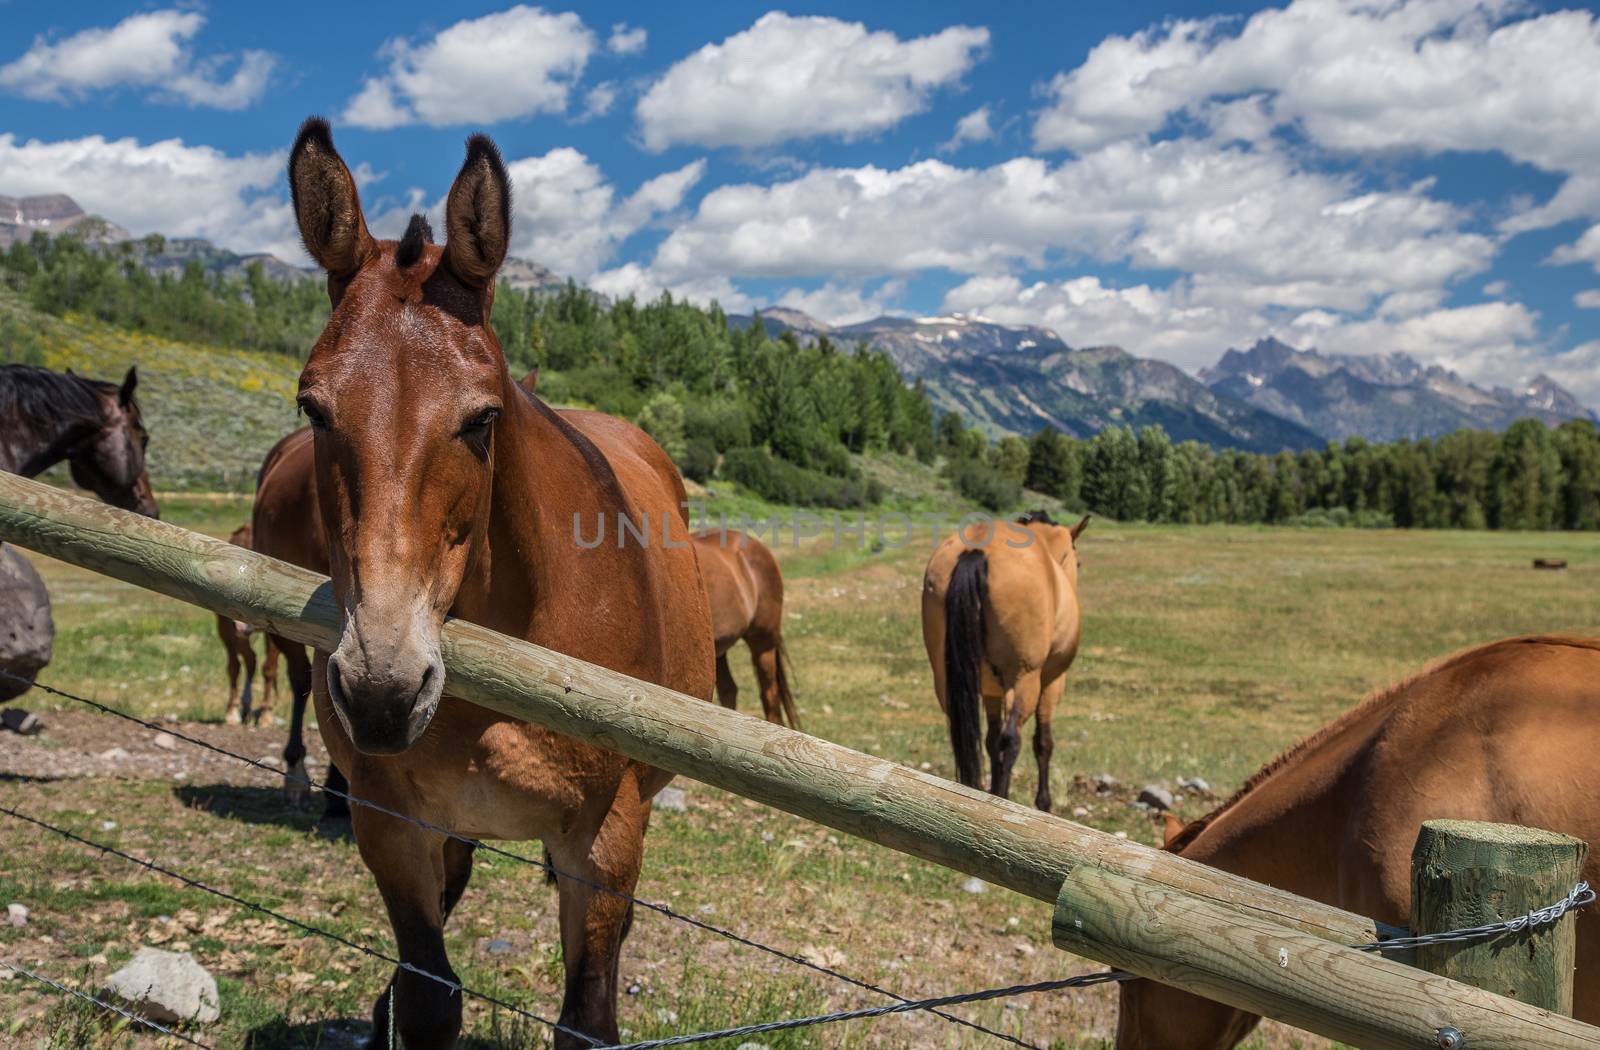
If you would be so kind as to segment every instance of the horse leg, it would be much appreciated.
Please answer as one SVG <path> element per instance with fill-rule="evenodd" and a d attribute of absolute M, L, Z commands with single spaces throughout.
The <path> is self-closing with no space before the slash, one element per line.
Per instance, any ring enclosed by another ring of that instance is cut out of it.
<path fill-rule="evenodd" d="M 449 839 L 402 820 L 366 809 L 354 819 L 358 847 L 378 886 L 391 922 L 400 960 L 450 982 L 458 980 L 450 965 L 442 936 L 451 892 L 458 901 L 470 871 L 470 851 L 466 851 L 464 870 L 460 852 L 446 849 Z M 390 1050 L 389 1018 L 392 999 L 398 1042 L 408 1050 L 447 1050 L 455 1045 L 462 1021 L 462 994 L 410 970 L 397 970 L 373 1009 L 373 1031 L 367 1050 Z"/>
<path fill-rule="evenodd" d="M 240 723 L 250 718 L 253 701 L 253 687 L 257 664 L 253 643 L 253 636 L 249 633 L 240 633 L 239 638 L 239 653 L 244 665 L 244 684 L 240 700 Z"/>
<path fill-rule="evenodd" d="M 575 875 L 624 894 L 633 894 L 642 862 L 644 836 L 649 814 L 649 804 L 640 801 L 638 784 L 632 772 L 624 776 L 612 805 L 592 839 L 576 834 L 547 842 L 557 874 L 566 983 L 560 1024 L 606 1043 L 620 1042 L 616 1011 L 620 949 L 631 922 L 632 902 L 566 876 Z M 579 1050 L 587 1044 L 567 1032 L 555 1032 L 555 1050 Z"/>
<path fill-rule="evenodd" d="M 1001 778 L 1002 765 L 1001 748 L 1001 727 L 1004 715 L 1004 708 L 993 706 L 984 700 L 987 726 L 985 740 L 986 751 L 989 759 L 991 775 L 990 794 L 1002 795 Z"/>
<path fill-rule="evenodd" d="M 738 687 L 728 665 L 726 653 L 716 656 L 716 692 L 719 703 L 730 710 L 736 709 Z"/>
<path fill-rule="evenodd" d="M 309 776 L 305 762 L 306 749 L 303 738 L 303 720 L 311 685 L 311 669 L 305 648 L 297 644 L 274 639 L 275 643 L 284 656 L 287 665 L 286 676 L 293 695 L 288 738 L 283 752 L 286 774 L 285 794 L 290 804 L 296 808 L 304 808 L 310 797 Z M 269 708 L 264 698 L 263 713 Z"/>
<path fill-rule="evenodd" d="M 219 615 L 217 619 L 217 632 L 225 651 L 229 688 L 224 720 L 227 725 L 240 724 L 242 720 L 238 691 L 239 659 L 236 648 L 236 630 L 233 621 Z"/>
<path fill-rule="evenodd" d="M 270 710 L 274 703 L 277 685 L 277 674 L 280 651 L 271 634 L 263 634 L 262 691 L 262 703 L 265 709 Z"/>
<path fill-rule="evenodd" d="M 761 636 L 750 636 L 745 639 L 750 649 L 753 670 L 757 682 L 765 720 L 781 726 L 785 723 L 778 680 L 778 665 L 779 653 L 777 645 L 769 639 Z"/>
<path fill-rule="evenodd" d="M 1052 807 L 1052 798 L 1049 784 L 1050 768 L 1054 748 L 1052 723 L 1054 710 L 1064 689 L 1065 677 L 1060 675 L 1042 690 L 1033 740 L 1033 746 L 1038 772 L 1038 786 L 1035 802 L 1036 808 L 1048 813 Z"/>
<path fill-rule="evenodd" d="M 1033 671 L 1021 674 L 1014 685 L 1006 691 L 1002 707 L 1003 724 L 1000 730 L 997 750 L 1000 764 L 993 774 L 994 787 L 992 793 L 1008 799 L 1013 768 L 1021 749 L 1020 723 L 1036 708 L 1039 694 L 1039 672 Z"/>

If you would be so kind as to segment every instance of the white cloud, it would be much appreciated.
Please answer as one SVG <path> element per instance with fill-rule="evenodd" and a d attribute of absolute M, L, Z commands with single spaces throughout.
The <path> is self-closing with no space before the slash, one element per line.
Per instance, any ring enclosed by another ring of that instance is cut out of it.
<path fill-rule="evenodd" d="M 570 148 L 556 148 L 543 155 L 515 160 L 506 165 L 513 184 L 513 254 L 538 260 L 558 272 L 586 277 L 609 262 L 620 243 L 663 215 L 676 209 L 704 172 L 703 160 L 650 179 L 631 195 L 622 200 L 599 168 L 582 153 Z"/>
<path fill-rule="evenodd" d="M 26 53 L 0 68 L 0 88 L 37 100 L 66 101 L 81 99 L 97 91 L 125 88 L 145 89 L 153 99 L 231 110 L 243 109 L 262 97 L 277 59 L 262 50 L 245 50 L 234 63 L 229 55 L 197 56 L 190 44 L 205 23 L 205 17 L 194 11 L 162 10 L 133 15 L 108 28 L 89 28 L 54 42 L 38 36 Z M 224 76 L 225 66 L 235 65 L 231 76 Z"/>
<path fill-rule="evenodd" d="M 1557 247 L 1551 254 L 1547 261 L 1553 264 L 1587 263 L 1593 266 L 1596 272 L 1600 272 L 1600 223 L 1588 228 L 1574 243 Z"/>
<path fill-rule="evenodd" d="M 987 29 L 957 25 L 930 36 L 902 40 L 887 31 L 870 31 L 863 24 L 826 17 L 795 17 L 776 11 L 764 15 L 753 26 L 717 44 L 709 44 L 672 66 L 641 98 L 636 111 L 645 147 L 656 152 L 675 144 L 759 148 L 798 138 L 829 136 L 850 140 L 877 133 L 924 109 L 933 91 L 957 83 L 988 47 Z"/>
<path fill-rule="evenodd" d="M 603 116 L 610 112 L 617 98 L 617 87 L 613 82 L 607 81 L 595 85 L 586 93 L 582 118 L 586 120 Z"/>
<path fill-rule="evenodd" d="M 20 141 L 11 133 L 0 133 L 0 185 L 15 195 L 67 193 L 88 212 L 104 216 L 138 234 L 157 232 L 172 236 L 202 236 L 239 251 L 270 251 L 289 261 L 304 261 L 290 206 L 280 193 L 285 159 L 282 151 L 233 157 L 208 146 L 191 146 L 178 139 L 142 144 L 131 138 L 109 140 L 99 136 L 53 142 Z"/>
<path fill-rule="evenodd" d="M 1509 289 L 1509 285 L 1507 281 L 1503 280 L 1495 280 L 1484 285 L 1482 289 L 1483 294 L 1492 297 L 1500 297 L 1505 295 Z"/>
<path fill-rule="evenodd" d="M 647 43 L 647 30 L 641 27 L 631 27 L 626 23 L 618 23 L 613 26 L 607 42 L 607 49 L 617 55 L 631 55 L 643 51 Z"/>
<path fill-rule="evenodd" d="M 725 277 L 709 277 L 679 281 L 667 281 L 648 267 L 632 262 L 596 273 L 586 282 L 588 286 L 604 295 L 618 299 L 630 296 L 640 301 L 654 300 L 665 291 L 678 298 L 705 305 L 715 302 L 728 312 L 747 312 L 762 305 L 740 290 Z"/>
<path fill-rule="evenodd" d="M 850 324 L 882 316 L 893 309 L 896 302 L 905 292 L 905 284 L 901 281 L 886 281 L 870 292 L 860 286 L 839 285 L 829 281 L 814 289 L 792 288 L 779 295 L 776 300 L 778 305 L 798 310 L 812 317 L 834 325 Z"/>
<path fill-rule="evenodd" d="M 366 80 L 360 92 L 347 105 L 342 120 L 361 127 L 388 128 L 413 123 L 441 126 L 469 123 L 482 124 L 566 111 L 569 95 L 595 49 L 595 38 L 576 13 L 548 13 L 541 8 L 519 5 L 504 11 L 455 23 L 425 42 L 415 43 L 399 38 L 388 41 L 379 53 L 390 61 L 387 73 Z"/>
<path fill-rule="evenodd" d="M 952 152 L 969 143 L 988 141 L 994 138 L 995 132 L 991 125 L 991 116 L 989 107 L 985 105 L 969 113 L 958 120 L 951 138 L 939 146 L 940 152 Z"/>
<path fill-rule="evenodd" d="M 1600 310 L 1600 289 L 1580 291 L 1574 295 L 1574 305 L 1582 309 L 1595 309 Z"/>
<path fill-rule="evenodd" d="M 1429 185 L 1362 194 L 1345 177 L 1299 170 L 1280 151 L 1220 146 L 1210 141 L 1176 140 L 1150 145 L 1123 143 L 1052 166 L 1037 158 L 1019 158 L 986 168 L 961 168 L 934 159 L 898 168 L 819 168 L 771 185 L 723 185 L 705 195 L 692 217 L 677 225 L 660 246 L 651 266 L 670 281 L 721 273 L 735 277 L 797 277 L 827 275 L 837 281 L 941 269 L 968 274 L 991 274 L 1075 257 L 1204 275 L 1198 282 L 1245 305 L 1357 310 L 1394 293 L 1432 291 L 1486 266 L 1495 251 L 1491 239 L 1459 229 L 1463 218 L 1452 206 L 1428 196 Z"/>
<path fill-rule="evenodd" d="M 1050 86 L 1052 102 L 1038 117 L 1034 139 L 1040 148 L 1084 149 L 1161 130 L 1174 115 L 1201 116 L 1210 99 L 1261 93 L 1276 125 L 1294 125 L 1323 147 L 1348 151 L 1495 151 L 1554 172 L 1591 170 L 1600 159 L 1600 113 L 1583 101 L 1600 95 L 1600 23 L 1587 11 L 1532 13 L 1518 0 L 1387 0 L 1366 4 L 1297 0 L 1287 6 L 1255 13 L 1235 34 L 1223 19 L 1177 21 L 1127 37 L 1112 36 L 1095 47 L 1080 67 L 1057 76 Z"/>

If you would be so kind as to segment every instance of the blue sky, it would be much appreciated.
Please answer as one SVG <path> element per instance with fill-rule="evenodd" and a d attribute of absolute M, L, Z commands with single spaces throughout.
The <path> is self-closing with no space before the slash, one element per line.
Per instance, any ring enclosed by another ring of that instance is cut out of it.
<path fill-rule="evenodd" d="M 1500 0 L 1297 0 L 1260 4 L 985 5 L 936 3 L 788 7 L 717 2 L 676 9 L 638 3 L 387 5 L 47 5 L 0 1 L 9 32 L 0 49 L 0 195 L 61 191 L 134 231 L 196 235 L 301 261 L 282 178 L 283 152 L 304 115 L 323 112 L 361 182 L 370 224 L 392 236 L 413 208 L 437 211 L 470 130 L 489 130 L 510 162 L 517 191 L 515 251 L 613 294 L 672 292 L 735 309 L 780 302 L 838 323 L 882 313 L 964 313 L 1052 327 L 1073 345 L 1112 343 L 1194 369 L 1261 335 L 1347 353 L 1406 351 L 1484 382 L 1513 384 L 1543 370 L 1600 406 L 1600 20 L 1592 7 Z"/>

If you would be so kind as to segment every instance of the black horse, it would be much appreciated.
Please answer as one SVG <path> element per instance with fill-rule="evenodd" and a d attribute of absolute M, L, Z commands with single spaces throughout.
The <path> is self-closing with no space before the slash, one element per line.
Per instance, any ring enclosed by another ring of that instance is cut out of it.
<path fill-rule="evenodd" d="M 120 385 L 13 363 L 0 367 L 0 469 L 32 478 L 65 459 L 74 482 L 111 504 L 152 517 L 160 516 L 144 463 L 148 438 L 136 398 L 137 374 L 131 367 Z M 31 566 L 14 550 L 7 548 L 0 553 L 0 672 L 0 704 L 21 694 L 52 656 L 53 629 L 47 592 Z M 12 708 L 0 714 L 0 724 L 22 733 L 38 731 L 37 717 Z"/>

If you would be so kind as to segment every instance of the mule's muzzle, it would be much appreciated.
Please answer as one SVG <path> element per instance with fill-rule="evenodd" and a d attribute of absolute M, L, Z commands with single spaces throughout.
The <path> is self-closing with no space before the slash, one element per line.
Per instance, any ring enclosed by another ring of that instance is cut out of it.
<path fill-rule="evenodd" d="M 327 661 L 327 689 L 332 706 L 358 751 L 371 755 L 395 755 L 407 751 L 421 738 L 431 721 L 443 692 L 444 668 L 437 653 L 392 654 L 389 658 L 374 659 L 366 650 L 350 655 L 344 643 Z"/>

